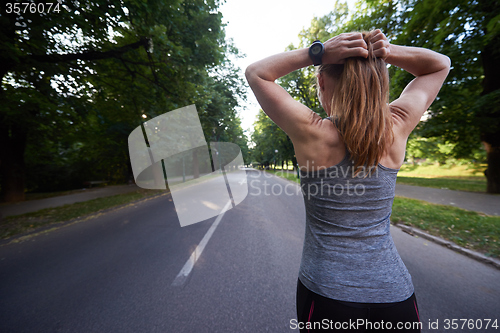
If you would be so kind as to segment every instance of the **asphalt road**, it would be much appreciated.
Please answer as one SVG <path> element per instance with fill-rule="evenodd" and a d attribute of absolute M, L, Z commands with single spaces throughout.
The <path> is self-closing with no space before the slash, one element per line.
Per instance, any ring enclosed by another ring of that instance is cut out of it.
<path fill-rule="evenodd" d="M 0 246 L 0 332 L 299 332 L 290 328 L 290 320 L 295 318 L 295 292 L 304 232 L 304 208 L 302 198 L 292 183 L 270 175 L 248 171 L 249 195 L 243 202 L 223 215 L 201 253 L 197 252 L 194 268 L 180 286 L 172 284 L 217 218 L 180 228 L 171 197 L 167 195 L 116 211 L 36 237 L 24 242 Z M 412 275 L 425 332 L 500 332 L 493 329 L 484 330 L 471 329 L 445 330 L 445 319 L 497 319 L 500 326 L 500 271 L 425 240 L 410 236 L 393 227 L 393 236 L 401 255 Z M 428 329 L 428 323 L 437 321 L 439 325 L 437 330 Z"/>

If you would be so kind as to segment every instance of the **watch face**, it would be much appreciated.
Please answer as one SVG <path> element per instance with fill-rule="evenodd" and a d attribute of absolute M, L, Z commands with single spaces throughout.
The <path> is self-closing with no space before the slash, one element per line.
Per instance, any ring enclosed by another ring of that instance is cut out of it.
<path fill-rule="evenodd" d="M 311 52 L 315 55 L 316 55 L 320 53 L 322 48 L 321 47 L 320 45 L 314 45 L 313 47 L 312 45 Z"/>

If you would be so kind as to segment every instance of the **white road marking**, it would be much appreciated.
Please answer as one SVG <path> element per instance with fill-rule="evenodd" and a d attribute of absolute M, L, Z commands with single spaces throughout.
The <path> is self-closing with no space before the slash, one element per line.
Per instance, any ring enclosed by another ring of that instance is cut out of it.
<path fill-rule="evenodd" d="M 182 286 L 186 281 L 196 262 L 200 256 L 209 240 L 220 222 L 225 213 L 231 205 L 231 201 L 228 201 L 225 206 L 219 214 L 214 222 L 196 248 L 193 252 L 190 257 L 174 280 L 171 286 Z"/>

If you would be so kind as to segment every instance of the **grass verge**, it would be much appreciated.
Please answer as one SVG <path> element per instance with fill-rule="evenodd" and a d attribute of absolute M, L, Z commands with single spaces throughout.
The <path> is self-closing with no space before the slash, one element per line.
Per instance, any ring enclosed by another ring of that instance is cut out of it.
<path fill-rule="evenodd" d="M 395 197 L 391 219 L 392 223 L 399 223 L 418 228 L 432 235 L 446 239 L 455 243 L 460 246 L 483 253 L 487 256 L 500 258 L 500 217 L 487 215 L 450 206 L 434 204 L 419 200 L 399 197 Z M 284 172 L 280 170 L 267 170 L 277 176 L 291 180 L 298 183 L 300 182 L 296 174 Z"/>
<path fill-rule="evenodd" d="M 67 221 L 84 216 L 132 202 L 138 200 L 150 197 L 165 192 L 161 190 L 150 190 L 140 189 L 136 191 L 118 195 L 100 198 L 78 203 L 70 204 L 58 207 L 43 209 L 38 211 L 25 214 L 5 217 L 0 223 L 0 238 L 5 239 L 20 234 L 32 231 L 38 228 Z"/>
<path fill-rule="evenodd" d="M 476 192 L 480 192 L 485 193 L 487 184 L 486 183 L 486 179 L 467 179 L 447 177 L 422 178 L 418 177 L 414 177 L 400 176 L 398 174 L 397 183 L 401 184 L 419 186 L 446 189 L 463 191 Z"/>
<path fill-rule="evenodd" d="M 279 169 L 277 170 L 265 170 L 265 171 L 276 175 L 277 176 L 293 181 L 295 181 L 300 184 L 300 180 L 298 179 L 296 171 L 284 171 Z"/>
<path fill-rule="evenodd" d="M 101 188 L 105 186 L 98 185 L 98 186 L 91 187 L 79 189 L 62 191 L 50 192 L 29 192 L 25 193 L 25 201 L 44 199 L 54 197 L 72 194 L 92 191 Z"/>
<path fill-rule="evenodd" d="M 469 177 L 484 178 L 484 172 L 487 167 L 487 164 L 463 164 L 465 165 L 447 164 L 442 165 L 436 164 L 425 164 L 419 165 L 403 164 L 400 169 L 399 174 L 404 176 L 425 177 Z"/>
<path fill-rule="evenodd" d="M 460 246 L 480 252 L 491 257 L 500 257 L 500 217 L 496 216 L 491 216 L 450 206 L 438 205 L 419 200 L 397 197 L 395 197 L 391 219 L 394 222 L 400 223 L 418 228 L 428 233 L 451 241 Z"/>
<path fill-rule="evenodd" d="M 481 164 L 459 165 L 440 165 L 436 164 L 424 165 L 416 165 L 404 164 L 401 168 L 398 174 L 397 183 L 401 184 L 419 186 L 474 192 L 481 192 L 485 193 L 487 185 L 484 173 L 486 165 Z"/>
<path fill-rule="evenodd" d="M 485 176 L 478 175 L 477 169 L 466 169 L 465 166 L 458 166 L 450 167 L 446 166 L 440 167 L 436 165 L 424 166 L 412 166 L 404 165 L 398 174 L 397 183 L 407 185 L 419 186 L 464 191 L 485 193 L 487 185 Z M 289 173 L 279 170 L 266 170 L 271 173 L 279 173 L 279 176 L 285 178 L 292 180 L 297 178 L 294 172 Z"/>

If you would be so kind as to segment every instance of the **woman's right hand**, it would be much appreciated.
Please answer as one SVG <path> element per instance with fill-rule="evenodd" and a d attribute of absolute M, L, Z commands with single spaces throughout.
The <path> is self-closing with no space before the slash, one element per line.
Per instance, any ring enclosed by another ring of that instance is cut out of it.
<path fill-rule="evenodd" d="M 342 33 L 324 42 L 325 52 L 322 59 L 322 64 L 343 64 L 346 58 L 353 57 L 359 57 L 368 58 L 368 52 L 367 45 L 363 38 L 362 34 L 358 32 L 352 33 Z"/>

